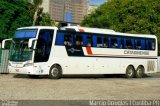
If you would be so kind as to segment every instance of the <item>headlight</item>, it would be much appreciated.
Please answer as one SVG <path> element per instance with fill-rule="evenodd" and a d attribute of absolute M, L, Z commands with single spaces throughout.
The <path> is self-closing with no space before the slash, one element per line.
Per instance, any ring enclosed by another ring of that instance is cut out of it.
<path fill-rule="evenodd" d="M 32 63 L 28 63 L 24 64 L 24 67 L 31 66 L 34 64 Z"/>

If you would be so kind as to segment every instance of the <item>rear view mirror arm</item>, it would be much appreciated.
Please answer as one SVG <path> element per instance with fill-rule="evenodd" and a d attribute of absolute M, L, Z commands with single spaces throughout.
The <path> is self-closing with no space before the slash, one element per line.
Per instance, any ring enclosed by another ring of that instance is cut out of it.
<path fill-rule="evenodd" d="M 11 41 L 12 39 L 11 37 L 10 39 L 6 39 L 2 41 L 2 49 L 5 49 L 5 45 L 6 41 Z"/>

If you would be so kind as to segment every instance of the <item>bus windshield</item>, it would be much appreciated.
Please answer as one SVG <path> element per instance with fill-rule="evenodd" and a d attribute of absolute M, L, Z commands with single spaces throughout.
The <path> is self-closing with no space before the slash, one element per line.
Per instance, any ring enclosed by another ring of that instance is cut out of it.
<path fill-rule="evenodd" d="M 10 54 L 9 59 L 10 61 L 21 62 L 27 61 L 32 59 L 32 55 L 33 51 L 32 53 L 33 50 L 28 48 L 28 40 L 27 39 L 25 40 L 13 40 L 12 45 L 11 43 Z"/>
<path fill-rule="evenodd" d="M 13 41 L 10 48 L 10 53 L 9 60 L 11 61 L 22 62 L 27 61 L 32 59 L 32 56 L 33 50 L 28 48 L 28 42 L 30 38 L 35 38 L 37 33 L 37 29 L 19 29 L 21 30 L 17 30 L 14 35 L 13 37 Z"/>

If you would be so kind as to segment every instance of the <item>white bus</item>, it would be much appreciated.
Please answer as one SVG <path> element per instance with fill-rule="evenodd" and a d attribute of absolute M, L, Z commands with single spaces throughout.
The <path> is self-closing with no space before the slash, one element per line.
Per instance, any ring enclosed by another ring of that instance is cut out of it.
<path fill-rule="evenodd" d="M 9 40 L 13 41 L 10 48 L 9 63 L 9 72 L 19 74 L 26 74 L 30 76 L 43 75 L 49 75 L 49 78 L 56 79 L 60 78 L 64 75 L 71 74 L 124 74 L 128 78 L 136 77 L 140 78 L 144 76 L 144 74 L 157 72 L 157 39 L 155 35 L 137 34 L 131 34 L 115 32 L 115 31 L 107 29 L 89 28 L 82 27 L 76 26 L 70 26 L 59 28 L 55 27 L 39 26 L 28 27 L 18 28 L 15 33 L 12 39 L 9 39 L 4 40 L 2 45 L 4 49 L 5 41 Z"/>

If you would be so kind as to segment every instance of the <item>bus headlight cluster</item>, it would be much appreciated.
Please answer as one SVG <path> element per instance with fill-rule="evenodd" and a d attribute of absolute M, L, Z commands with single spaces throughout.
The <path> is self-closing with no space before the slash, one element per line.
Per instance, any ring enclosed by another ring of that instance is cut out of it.
<path fill-rule="evenodd" d="M 32 63 L 28 63 L 24 64 L 24 67 L 31 66 L 34 64 Z"/>

